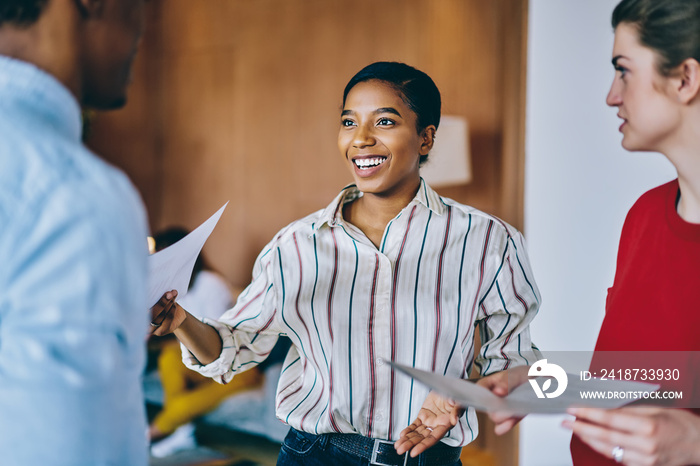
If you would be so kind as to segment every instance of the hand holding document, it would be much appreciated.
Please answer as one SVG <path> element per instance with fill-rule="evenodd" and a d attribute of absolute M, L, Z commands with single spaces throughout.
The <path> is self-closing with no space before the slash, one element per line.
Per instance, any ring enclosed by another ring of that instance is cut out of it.
<path fill-rule="evenodd" d="M 148 260 L 149 274 L 148 307 L 154 306 L 166 291 L 177 290 L 179 299 L 184 297 L 187 292 L 195 262 L 203 246 L 215 227 L 228 203 L 228 202 L 196 229 L 176 243 L 149 256 Z"/>
<path fill-rule="evenodd" d="M 659 389 L 659 385 L 637 382 L 613 380 L 582 380 L 578 375 L 562 373 L 568 380 L 563 382 L 559 381 L 560 374 L 556 374 L 559 385 L 552 394 L 547 391 L 553 379 L 541 377 L 534 378 L 516 388 L 504 397 L 499 397 L 487 389 L 472 382 L 421 370 L 391 362 L 388 362 L 393 368 L 419 381 L 444 396 L 448 397 L 466 407 L 472 407 L 483 412 L 507 412 L 516 415 L 523 415 L 533 413 L 565 413 L 568 408 L 574 406 L 586 406 L 611 409 L 617 408 L 636 400 L 633 396 L 615 397 L 586 397 L 581 393 L 636 393 L 640 399 L 643 393 L 650 393 Z"/>

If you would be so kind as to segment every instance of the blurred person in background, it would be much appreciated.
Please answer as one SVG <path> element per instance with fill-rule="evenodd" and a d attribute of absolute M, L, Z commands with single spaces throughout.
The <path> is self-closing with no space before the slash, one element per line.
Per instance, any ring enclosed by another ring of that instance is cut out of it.
<path fill-rule="evenodd" d="M 144 334 L 148 325 L 146 296 L 147 222 L 141 198 L 125 175 L 86 149 L 81 142 L 81 106 L 104 111 L 124 106 L 132 65 L 142 33 L 143 0 L 1 0 L 0 5 L 0 265 L 0 462 L 5 466 L 50 465 L 56 466 L 147 465 L 146 416 L 140 380 L 145 360 Z"/>
<path fill-rule="evenodd" d="M 195 447 L 194 426 L 191 421 L 212 410 L 228 397 L 238 392 L 260 388 L 263 375 L 257 367 L 243 373 L 224 386 L 186 367 L 182 361 L 182 354 L 179 342 L 171 335 L 162 337 L 152 337 L 157 347 L 156 353 L 158 372 L 163 393 L 162 408 L 151 422 L 149 429 L 152 456 L 159 457 L 167 456 L 181 450 Z M 179 304 L 191 311 L 195 317 L 217 319 L 234 304 L 234 296 L 229 285 L 223 277 L 209 265 L 201 252 L 195 262 L 187 294 L 178 300 Z M 159 251 L 175 243 L 186 236 L 190 231 L 180 227 L 171 227 L 154 234 L 155 250 Z"/>

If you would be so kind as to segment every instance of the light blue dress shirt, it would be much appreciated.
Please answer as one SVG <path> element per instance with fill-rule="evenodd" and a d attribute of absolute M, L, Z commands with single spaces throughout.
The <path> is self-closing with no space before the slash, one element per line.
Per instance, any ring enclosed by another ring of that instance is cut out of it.
<path fill-rule="evenodd" d="M 148 317 L 146 302 L 147 253 L 145 212 L 140 197 L 126 176 L 91 153 L 82 145 L 80 108 L 75 98 L 52 76 L 26 63 L 0 56 L 0 463 L 4 466 L 73 465 L 114 465 L 139 466 L 148 464 L 145 415 L 140 380 L 145 358 L 145 339 Z"/>

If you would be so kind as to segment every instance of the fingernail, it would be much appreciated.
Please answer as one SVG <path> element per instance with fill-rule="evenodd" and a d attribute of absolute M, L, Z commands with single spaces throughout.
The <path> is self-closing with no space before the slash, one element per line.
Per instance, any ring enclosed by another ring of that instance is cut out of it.
<path fill-rule="evenodd" d="M 568 408 L 566 411 L 567 413 L 576 416 L 578 412 L 578 409 L 576 408 Z"/>

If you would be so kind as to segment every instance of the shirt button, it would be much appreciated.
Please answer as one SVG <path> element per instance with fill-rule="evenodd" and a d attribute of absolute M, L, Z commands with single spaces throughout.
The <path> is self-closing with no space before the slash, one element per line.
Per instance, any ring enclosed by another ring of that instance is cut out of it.
<path fill-rule="evenodd" d="M 377 421 L 382 421 L 384 417 L 382 411 L 378 411 L 375 417 Z"/>
<path fill-rule="evenodd" d="M 376 357 L 376 362 L 378 366 L 382 366 L 384 365 L 384 361 L 383 358 L 379 357 L 377 359 Z"/>

